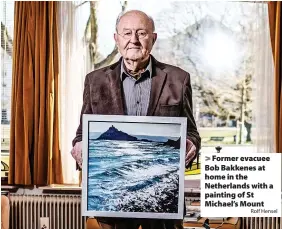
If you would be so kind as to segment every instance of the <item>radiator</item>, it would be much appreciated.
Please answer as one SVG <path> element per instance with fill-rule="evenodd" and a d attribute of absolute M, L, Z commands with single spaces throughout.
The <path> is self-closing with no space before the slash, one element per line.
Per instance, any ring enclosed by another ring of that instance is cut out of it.
<path fill-rule="evenodd" d="M 282 218 L 276 217 L 271 218 L 261 217 L 252 217 L 248 218 L 244 217 L 243 219 L 242 217 L 242 224 L 241 229 L 282 229 Z"/>
<path fill-rule="evenodd" d="M 10 194 L 10 229 L 39 229 L 39 223 L 40 217 L 49 217 L 50 229 L 86 229 L 86 217 L 81 217 L 81 195 L 22 195 Z M 244 217 L 242 220 L 241 229 L 282 229 L 282 218 L 262 218 L 254 217 L 248 218 Z"/>
<path fill-rule="evenodd" d="M 49 217 L 49 221 L 50 229 L 86 229 L 86 217 L 81 217 L 81 195 L 22 195 L 10 194 L 10 229 L 40 229 L 39 227 L 40 217 Z"/>

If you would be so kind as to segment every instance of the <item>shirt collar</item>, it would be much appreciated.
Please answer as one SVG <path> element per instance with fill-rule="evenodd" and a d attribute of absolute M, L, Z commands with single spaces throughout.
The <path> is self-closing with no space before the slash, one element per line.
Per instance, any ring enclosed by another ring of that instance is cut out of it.
<path fill-rule="evenodd" d="M 152 75 L 152 59 L 150 55 L 149 63 L 147 67 L 143 73 L 141 73 L 141 75 L 145 73 L 145 72 L 149 71 L 149 76 L 151 79 Z M 120 77 L 123 82 L 124 79 L 123 74 L 127 74 L 125 75 L 130 76 L 126 71 L 124 67 L 124 61 L 122 58 L 121 67 L 121 72 Z M 139 77 L 141 78 L 143 76 Z"/>

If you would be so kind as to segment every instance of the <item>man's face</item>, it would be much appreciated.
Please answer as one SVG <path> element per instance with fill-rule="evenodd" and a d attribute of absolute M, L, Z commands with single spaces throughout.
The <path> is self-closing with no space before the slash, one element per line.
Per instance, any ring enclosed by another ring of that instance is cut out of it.
<path fill-rule="evenodd" d="M 130 13 L 123 15 L 117 27 L 117 32 L 114 36 L 117 45 L 121 54 L 125 59 L 129 59 L 135 61 L 141 61 L 149 57 L 151 51 L 154 43 L 157 37 L 157 34 L 153 33 L 152 23 L 147 16 L 140 13 Z"/>

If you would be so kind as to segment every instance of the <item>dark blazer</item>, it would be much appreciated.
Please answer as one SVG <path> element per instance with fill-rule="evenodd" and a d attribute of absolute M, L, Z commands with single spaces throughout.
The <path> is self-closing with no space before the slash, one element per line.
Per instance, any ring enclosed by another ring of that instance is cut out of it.
<path fill-rule="evenodd" d="M 152 82 L 150 99 L 147 116 L 160 116 L 183 117 L 187 117 L 187 138 L 191 140 L 199 152 L 201 140 L 194 119 L 192 109 L 192 92 L 189 73 L 177 67 L 159 62 L 152 56 Z M 119 61 L 109 66 L 94 71 L 88 74 L 85 79 L 85 85 L 83 97 L 83 104 L 81 113 L 80 124 L 77 130 L 76 135 L 73 141 L 73 147 L 77 141 L 82 141 L 82 114 L 89 114 L 114 115 L 125 115 L 125 106 L 123 98 L 122 82 L 120 76 L 122 58 Z"/>

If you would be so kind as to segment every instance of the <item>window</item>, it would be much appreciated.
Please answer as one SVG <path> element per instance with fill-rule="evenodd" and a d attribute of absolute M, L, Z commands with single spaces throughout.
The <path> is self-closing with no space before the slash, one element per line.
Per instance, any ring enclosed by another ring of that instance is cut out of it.
<path fill-rule="evenodd" d="M 256 4 L 252 3 L 221 2 L 217 3 L 199 2 L 195 3 L 179 2 L 173 2 L 170 9 L 163 10 L 165 13 L 156 18 L 159 25 L 159 30 L 163 35 L 156 43 L 154 50 L 155 56 L 161 61 L 179 66 L 190 73 L 193 90 L 194 100 L 194 114 L 202 139 L 203 146 L 221 145 L 252 144 L 252 130 L 253 96 L 252 92 L 253 86 L 253 78 L 254 54 L 252 48 L 252 37 L 257 31 L 255 14 Z M 169 17 L 169 21 L 164 19 Z"/>
<path fill-rule="evenodd" d="M 262 16 L 268 24 L 267 14 L 258 15 L 258 8 L 262 8 L 267 11 L 267 4 L 247 2 L 172 2 L 154 2 L 126 1 L 112 1 L 110 9 L 107 2 L 83 1 L 79 2 L 61 2 L 59 22 L 61 69 L 61 94 L 69 96 L 61 96 L 61 146 L 63 161 L 69 160 L 64 165 L 64 175 L 70 183 L 76 182 L 74 161 L 70 155 L 71 145 L 78 123 L 82 100 L 84 77 L 90 71 L 110 64 L 120 59 L 113 37 L 115 30 L 115 21 L 118 15 L 124 10 L 139 9 L 147 13 L 154 18 L 158 38 L 152 53 L 159 61 L 179 66 L 190 73 L 193 90 L 193 98 L 194 114 L 202 140 L 202 151 L 215 152 L 215 146 L 220 145 L 229 150 L 237 150 L 238 146 L 243 150 L 252 150 L 254 139 L 254 120 L 258 118 L 254 114 L 254 106 L 256 85 L 255 64 L 256 54 L 261 52 L 261 47 L 252 41 L 259 35 L 268 33 L 256 20 Z M 3 162 L 8 165 L 11 107 L 12 63 L 13 32 L 14 2 L 1 2 L 1 107 L 1 153 Z M 190 174 L 199 173 L 199 164 L 195 164 Z M 2 170 L 7 167 L 2 165 Z"/>
<path fill-rule="evenodd" d="M 11 98 L 12 76 L 12 59 L 13 37 L 13 31 L 14 9 L 14 1 L 2 1 L 1 3 L 1 66 L 1 177 L 7 176 L 7 173 L 9 161 L 10 124 L 11 112 Z"/>
<path fill-rule="evenodd" d="M 194 96 L 194 115 L 201 134 L 204 146 L 229 145 L 251 145 L 253 141 L 253 108 L 255 79 L 254 75 L 255 53 L 259 47 L 253 47 L 253 39 L 261 30 L 257 23 L 257 6 L 267 8 L 267 4 L 262 4 L 243 2 L 220 2 L 216 3 L 202 2 L 166 2 L 162 4 L 154 3 L 141 3 L 134 2 L 117 2 L 111 6 L 111 10 L 107 8 L 107 3 L 99 2 L 94 3 L 84 2 L 80 4 L 76 2 L 76 11 L 83 14 L 79 26 L 80 39 L 84 38 L 91 54 L 91 63 L 94 67 L 98 68 L 114 62 L 120 57 L 116 52 L 113 59 L 105 62 L 102 66 L 98 63 L 106 59 L 113 53 L 115 45 L 112 35 L 115 31 L 115 19 L 122 10 L 138 9 L 143 10 L 153 17 L 155 21 L 158 38 L 152 53 L 159 61 L 172 64 L 180 67 L 190 72 Z M 92 21 L 98 26 L 92 32 L 96 36 L 91 36 L 91 18 L 90 12 L 94 12 L 96 20 Z"/>
<path fill-rule="evenodd" d="M 79 60 L 90 67 L 73 76 L 76 80 L 80 76 L 79 88 L 83 88 L 84 77 L 90 71 L 110 64 L 120 59 L 112 36 L 115 31 L 115 21 L 117 17 L 123 10 L 138 9 L 148 13 L 155 21 L 155 25 L 158 39 L 151 53 L 160 61 L 178 66 L 190 73 L 193 90 L 193 101 L 194 115 L 202 140 L 202 151 L 215 152 L 218 145 L 233 152 L 239 150 L 254 151 L 254 121 L 256 117 L 252 114 L 259 114 L 254 109 L 255 93 L 257 80 L 255 72 L 257 54 L 262 52 L 261 47 L 254 40 L 262 34 L 268 34 L 266 27 L 268 21 L 267 4 L 250 2 L 175 2 L 164 2 L 160 4 L 156 2 L 121 1 L 113 1 L 110 9 L 107 2 L 84 2 L 72 2 L 75 14 L 80 16 L 75 19 L 76 31 L 74 38 L 86 50 Z M 188 174 L 199 174 L 200 165 L 195 163 Z M 74 96 L 82 98 L 82 90 L 76 90 Z M 72 104 L 77 98 L 68 98 Z M 258 22 L 258 18 L 264 22 L 263 26 Z M 76 118 L 76 124 L 72 133 L 78 125 L 78 118 Z M 61 16 L 64 24 L 66 16 Z M 79 114 L 80 108 L 74 113 Z M 74 112 L 73 108 L 68 113 Z M 73 55 L 76 59 L 78 55 Z M 65 106 L 69 102 L 65 101 Z"/>

